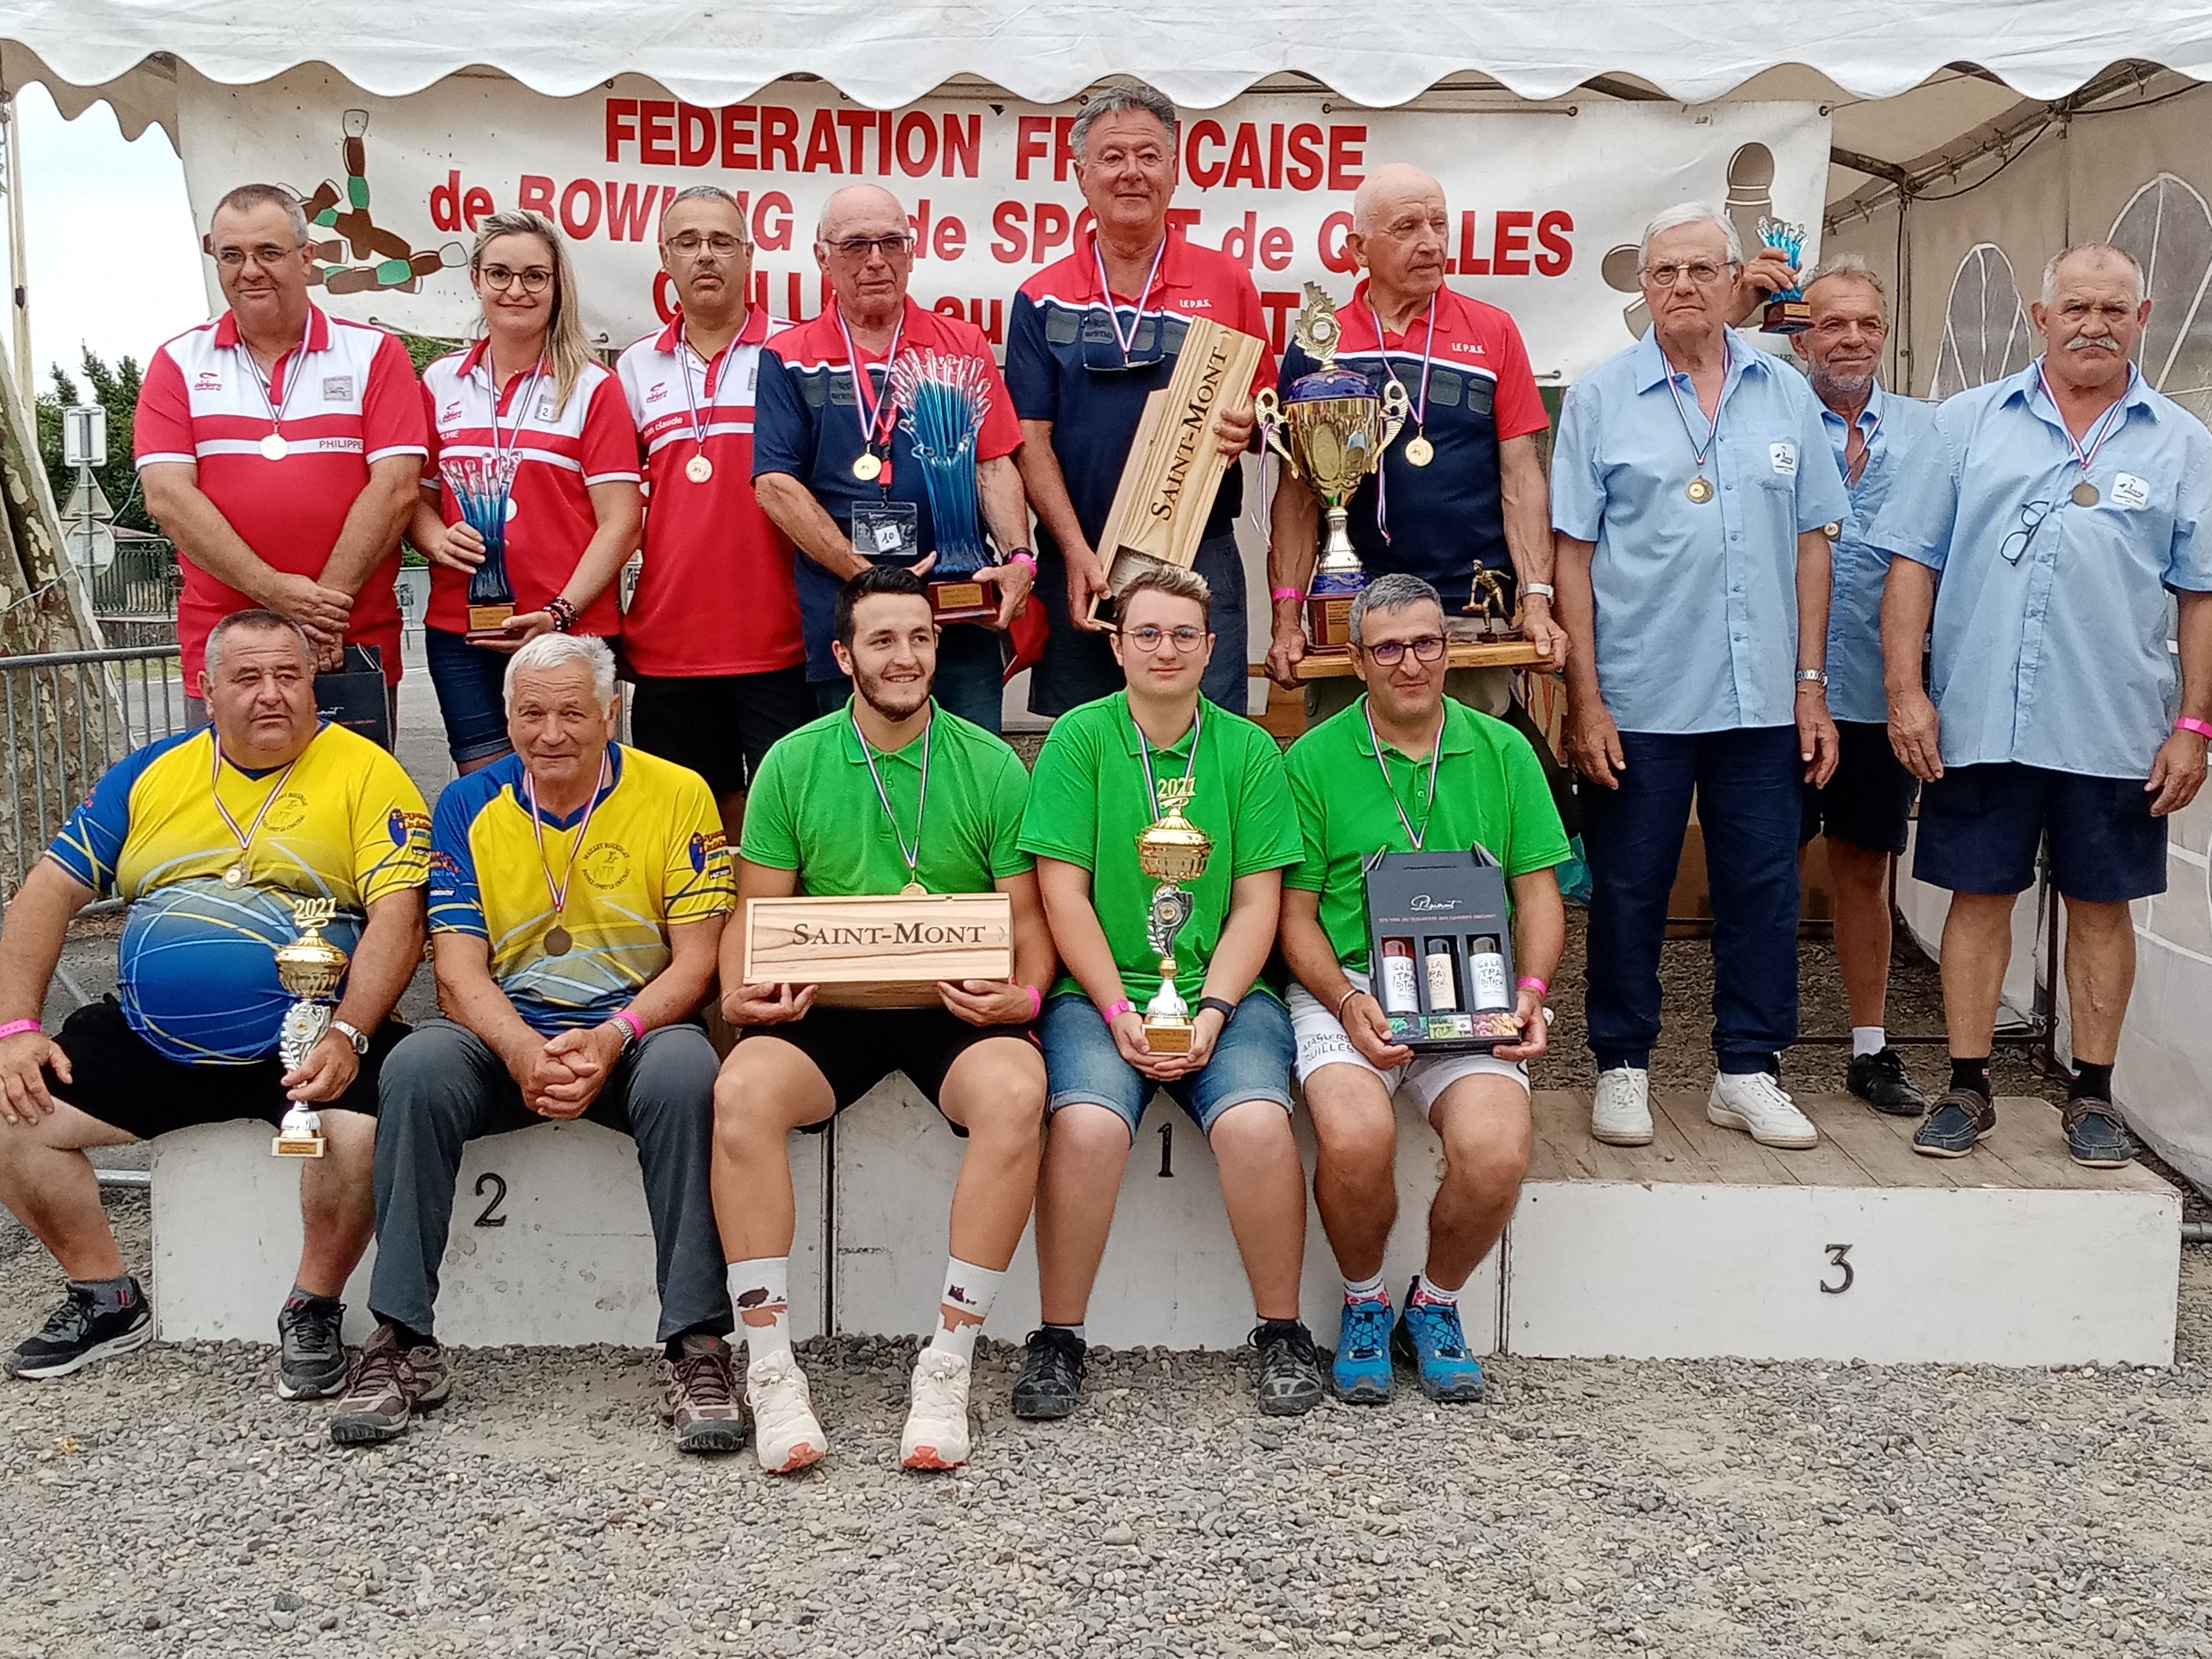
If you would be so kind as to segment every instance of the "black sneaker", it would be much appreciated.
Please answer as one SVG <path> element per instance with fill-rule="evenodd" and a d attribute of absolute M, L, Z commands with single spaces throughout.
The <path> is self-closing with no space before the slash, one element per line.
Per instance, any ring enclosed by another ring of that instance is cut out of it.
<path fill-rule="evenodd" d="M 1249 1339 L 1257 1352 L 1255 1393 L 1260 1411 L 1267 1415 L 1301 1415 L 1316 1407 L 1323 1399 L 1324 1385 L 1318 1355 L 1311 1334 L 1298 1321 L 1262 1321 Z"/>
<path fill-rule="evenodd" d="M 286 1401 L 320 1399 L 341 1393 L 346 1382 L 348 1364 L 341 1334 L 344 1305 L 335 1299 L 295 1293 L 285 1302 L 278 1317 L 279 1351 L 276 1393 Z"/>
<path fill-rule="evenodd" d="M 1969 1090 L 1951 1090 L 1940 1096 L 1912 1139 L 1913 1151 L 1925 1156 L 1950 1158 L 1965 1157 L 1972 1152 L 1980 1139 L 1994 1130 L 1998 1117 L 1992 1100 Z"/>
<path fill-rule="evenodd" d="M 1028 1334 L 1026 1359 L 1012 1389 L 1012 1410 L 1017 1417 L 1031 1420 L 1056 1419 L 1070 1416 L 1075 1409 L 1085 1370 L 1087 1353 L 1084 1342 L 1064 1330 L 1045 1326 Z"/>
<path fill-rule="evenodd" d="M 1929 1109 L 1927 1098 L 1911 1081 L 1901 1055 L 1894 1048 L 1886 1047 L 1875 1054 L 1852 1056 L 1847 1069 L 1847 1087 L 1850 1092 L 1883 1114 L 1909 1117 L 1921 1117 Z"/>
<path fill-rule="evenodd" d="M 96 1361 L 137 1349 L 151 1341 L 155 1331 L 150 1305 L 135 1279 L 131 1279 L 131 1298 L 120 1308 L 100 1312 L 92 1292 L 70 1285 L 65 1299 L 36 1334 L 27 1337 L 0 1365 L 10 1376 L 27 1380 L 46 1380 L 68 1376 Z"/>
<path fill-rule="evenodd" d="M 2069 1100 L 2061 1110 L 2070 1158 L 2083 1167 L 2103 1169 L 2123 1167 L 2134 1160 L 2137 1150 L 2116 1108 L 2110 1102 L 2087 1097 Z"/>

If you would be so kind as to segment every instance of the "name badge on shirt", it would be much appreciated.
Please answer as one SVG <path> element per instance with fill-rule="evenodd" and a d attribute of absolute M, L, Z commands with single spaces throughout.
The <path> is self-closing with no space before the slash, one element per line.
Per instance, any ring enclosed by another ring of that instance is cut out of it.
<path fill-rule="evenodd" d="M 1774 442 L 1770 447 L 1770 455 L 1772 470 L 1777 475 L 1795 477 L 1797 469 L 1797 452 L 1795 443 L 1784 441 Z"/>
<path fill-rule="evenodd" d="M 2132 474 L 2121 472 L 2115 475 L 2112 481 L 2111 501 L 2115 507 L 2130 510 L 2141 510 L 2149 506 L 2150 487 L 2147 480 Z"/>

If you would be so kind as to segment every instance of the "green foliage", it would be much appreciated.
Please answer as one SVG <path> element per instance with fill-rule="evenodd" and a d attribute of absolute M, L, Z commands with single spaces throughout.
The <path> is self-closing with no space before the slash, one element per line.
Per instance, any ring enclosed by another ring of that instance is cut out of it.
<path fill-rule="evenodd" d="M 157 532 L 137 489 L 133 461 L 133 421 L 142 376 L 135 358 L 123 356 L 112 368 L 88 346 L 79 368 L 89 392 L 57 362 L 51 367 L 51 388 L 36 398 L 38 442 L 58 507 L 65 503 L 76 482 L 75 470 L 63 465 L 62 409 L 87 401 L 100 404 L 106 410 L 108 461 L 94 473 L 115 510 L 117 526 Z"/>
<path fill-rule="evenodd" d="M 460 348 L 462 341 L 400 332 L 399 337 L 408 351 L 418 378 L 428 363 Z"/>

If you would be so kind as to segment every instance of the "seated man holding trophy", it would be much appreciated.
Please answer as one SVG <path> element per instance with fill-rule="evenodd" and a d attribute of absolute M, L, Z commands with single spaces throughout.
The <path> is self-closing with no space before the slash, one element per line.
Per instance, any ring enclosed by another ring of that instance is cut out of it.
<path fill-rule="evenodd" d="M 1280 939 L 1297 983 L 1289 991 L 1300 1082 L 1317 1138 L 1315 1198 L 1344 1278 L 1344 1306 L 1332 1377 L 1339 1398 L 1355 1403 L 1386 1404 L 1392 1392 L 1394 1348 L 1431 1400 L 1479 1401 L 1485 1382 L 1458 1320 L 1457 1293 L 1504 1230 L 1527 1168 L 1532 1135 L 1526 1062 L 1547 1051 L 1546 993 L 1565 945 L 1565 914 L 1553 870 L 1571 851 L 1535 753 L 1521 733 L 1446 696 L 1446 617 L 1435 588 L 1401 572 L 1377 578 L 1358 594 L 1350 614 L 1350 653 L 1364 696 L 1295 742 L 1285 761 L 1304 841 L 1304 858 L 1285 876 Z M 1496 940 L 1482 936 L 1455 962 L 1451 926 L 1382 939 L 1380 963 L 1371 961 L 1368 873 L 1377 855 L 1481 848 L 1502 875 L 1517 985 L 1510 994 Z M 1395 1324 L 1382 1275 L 1384 1249 L 1396 1215 L 1395 1090 L 1410 1088 L 1444 1147 L 1444 1175 L 1430 1210 L 1427 1255 Z M 1519 1036 L 1480 1052 L 1473 1042 L 1413 1048 L 1394 1018 L 1417 1009 L 1416 956 L 1425 960 L 1438 1006 L 1511 1009 Z"/>
<path fill-rule="evenodd" d="M 55 1378 L 152 1340 L 153 1310 L 118 1253 L 86 1152 L 201 1124 L 256 1118 L 279 1128 L 275 1151 L 301 1158 L 304 1243 L 295 1284 L 279 1314 L 278 1395 L 286 1399 L 320 1397 L 344 1382 L 339 1294 L 371 1237 L 371 1163 L 380 1066 L 405 1030 L 388 1018 L 421 956 L 429 819 L 419 793 L 390 754 L 343 726 L 319 723 L 313 690 L 314 649 L 298 623 L 268 610 L 226 617 L 210 631 L 198 688 L 213 724 L 137 749 L 105 773 L 9 906 L 0 959 L 0 1200 L 52 1253 L 69 1279 L 66 1300 L 1 1364 L 19 1378 Z M 54 1036 L 42 1034 L 40 1016 L 74 915 L 108 894 L 126 901 L 116 994 L 75 1010 Z"/>
<path fill-rule="evenodd" d="M 538 1124 L 585 1119 L 635 1139 L 656 1249 L 662 1413 L 686 1452 L 736 1451 L 744 1438 L 724 1340 L 733 1322 L 723 1290 L 708 1183 L 714 1050 L 696 1016 L 708 993 L 732 889 L 716 802 L 697 774 L 613 741 L 617 696 L 612 650 L 599 636 L 553 633 L 537 635 L 510 657 L 504 687 L 511 754 L 446 787 L 433 824 L 430 924 L 441 1018 L 425 1024 L 399 1044 L 383 1070 L 375 1161 L 376 1256 L 368 1304 L 378 1321 L 328 1428 L 337 1445 L 389 1441 L 451 1395 L 451 1364 L 432 1334 L 439 1277 L 465 1142 Z"/>
<path fill-rule="evenodd" d="M 1394 163 L 1379 168 L 1358 188 L 1345 252 L 1368 273 L 1340 310 L 1313 288 L 1282 362 L 1279 392 L 1269 401 L 1271 440 L 1309 488 L 1275 491 L 1269 565 L 1274 630 L 1267 665 L 1279 684 L 1296 685 L 1295 665 L 1310 649 L 1343 649 L 1346 610 L 1361 580 L 1402 571 L 1425 579 L 1443 595 L 1448 638 L 1480 639 L 1505 629 L 1513 618 L 1553 669 L 1565 662 L 1565 635 L 1553 617 L 1547 489 L 1536 446 L 1548 422 L 1520 333 L 1508 313 L 1444 285 L 1452 228 L 1442 185 L 1418 167 Z M 1344 398 L 1382 399 L 1380 428 L 1369 428 L 1369 444 L 1316 442 L 1310 428 Z M 1493 716 L 1506 713 L 1510 669 L 1451 669 L 1448 694 Z M 1352 704 L 1360 690 L 1357 678 L 1340 675 L 1307 683 L 1307 718 L 1315 723 Z M 1316 491 L 1328 514 L 1328 546 L 1316 574 Z"/>
<path fill-rule="evenodd" d="M 1068 970 L 1053 988 L 1042 1024 L 1052 1115 L 1038 1192 L 1037 1239 L 1042 1317 L 1013 1395 L 1018 1416 L 1056 1419 L 1073 1412 L 1085 1368 L 1086 1309 L 1109 1237 L 1121 1176 L 1141 1116 L 1156 1089 L 1164 1088 L 1208 1139 L 1255 1304 L 1258 1407 L 1267 1414 L 1301 1414 L 1322 1400 L 1316 1351 L 1298 1313 L 1306 1214 L 1304 1171 L 1291 1136 L 1289 1072 L 1295 1051 L 1289 1014 L 1260 975 L 1274 945 L 1283 872 L 1300 860 L 1301 844 L 1277 744 L 1260 726 L 1199 695 L 1212 645 L 1208 588 L 1196 572 L 1164 566 L 1142 571 L 1121 592 L 1114 648 L 1127 676 L 1127 689 L 1060 716 L 1036 760 L 1021 846 L 1034 855 L 1054 939 Z"/>
<path fill-rule="evenodd" d="M 1027 772 L 1006 743 L 938 705 L 931 695 L 939 636 L 923 583 L 908 570 L 864 569 L 837 596 L 835 653 L 854 689 L 848 707 L 802 727 L 771 748 L 755 781 L 744 831 L 739 880 L 747 915 L 722 950 L 723 1013 L 742 1035 L 715 1084 L 714 1195 L 732 1300 L 744 1325 L 757 1452 L 763 1470 L 789 1474 L 820 1460 L 828 1446 L 791 1347 L 787 1281 L 796 1213 L 787 1149 L 791 1130 L 820 1131 L 892 1071 L 902 1071 L 968 1143 L 951 1208 L 945 1287 L 915 1372 L 900 1455 L 909 1469 L 954 1468 L 969 1455 L 968 1401 L 974 1346 L 1032 1210 L 1045 1097 L 1045 1067 L 1030 1031 L 1054 961 L 1031 858 L 1018 846 L 1028 789 Z M 905 1006 L 826 1006 L 841 986 L 749 982 L 747 943 L 760 939 L 762 901 L 789 900 L 803 887 L 810 901 L 795 932 L 835 911 L 857 933 L 865 919 L 921 933 L 955 909 L 941 895 L 1001 895 L 1010 969 L 996 979 L 926 980 L 865 1000 Z"/>
<path fill-rule="evenodd" d="M 995 735 L 1000 726 L 1003 632 L 1023 609 L 1035 575 L 1026 504 L 1012 456 L 1024 441 L 1009 394 L 982 331 L 964 319 L 924 308 L 908 297 L 915 238 L 898 198 L 875 185 L 840 189 L 825 204 L 813 251 L 834 296 L 817 316 L 766 341 L 757 391 L 752 477 L 762 507 L 799 548 L 796 573 L 809 684 L 821 714 L 842 710 L 849 687 L 834 657 L 833 613 L 841 584 L 877 563 L 902 566 L 929 577 L 935 618 L 945 629 L 935 690 L 941 705 Z"/>

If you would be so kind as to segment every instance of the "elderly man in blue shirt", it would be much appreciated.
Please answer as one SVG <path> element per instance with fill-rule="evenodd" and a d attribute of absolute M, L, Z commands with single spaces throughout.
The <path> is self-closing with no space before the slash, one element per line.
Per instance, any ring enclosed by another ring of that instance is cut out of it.
<path fill-rule="evenodd" d="M 1570 757 L 1585 777 L 1585 835 L 1593 881 L 1586 995 L 1589 1036 L 1600 1070 L 1591 1133 L 1609 1145 L 1646 1145 L 1652 1137 L 1647 1064 L 1660 1028 L 1659 949 L 1694 792 L 1712 874 L 1716 1078 L 1706 1104 L 1709 1119 L 1777 1148 L 1811 1147 L 1818 1135 L 1778 1083 L 1779 1051 L 1796 1039 L 1799 781 L 1825 784 L 1837 763 L 1837 734 L 1824 698 L 1831 562 L 1826 526 L 1850 510 L 1814 396 L 1799 374 L 1735 340 L 1729 326 L 1744 259 L 1737 234 L 1720 210 L 1692 203 L 1661 213 L 1646 228 L 1638 253 L 1642 290 L 1655 322 L 1650 335 L 1583 377 L 1566 398 L 1551 476 L 1559 615 L 1571 640 L 1566 670 Z"/>
<path fill-rule="evenodd" d="M 1824 835 L 1832 893 L 1836 953 L 1850 1010 L 1852 1051 L 1845 1078 L 1850 1092 L 1885 1114 L 1918 1118 L 1929 1103 L 1887 1040 L 1884 1008 L 1892 940 L 1890 879 L 1893 860 L 1904 853 L 1917 782 L 1892 750 L 1887 730 L 1880 613 L 1889 558 L 1866 538 L 1905 466 L 1933 442 L 1935 409 L 1882 387 L 1877 371 L 1888 327 L 1881 281 L 1858 255 L 1844 255 L 1820 265 L 1802 284 L 1812 313 L 1809 328 L 1790 338 L 1820 404 L 1820 419 L 1850 498 L 1850 511 L 1829 526 L 1833 569 L 1826 653 L 1827 702 L 1838 730 L 1838 766 L 1825 787 L 1805 784 L 1801 844 Z"/>
<path fill-rule="evenodd" d="M 2120 249 L 2086 244 L 2051 260 L 2032 315 L 2045 352 L 2021 372 L 1950 398 L 1936 414 L 1940 440 L 1899 483 L 1872 537 L 1893 555 L 1881 614 L 1890 727 L 1898 756 L 1923 783 L 1913 874 L 1954 894 L 1942 936 L 1942 966 L 1953 1078 L 1915 1138 L 1917 1152 L 1963 1157 L 1996 1125 L 1988 1060 L 2017 895 L 2032 884 L 2039 846 L 2048 841 L 2052 882 L 2066 904 L 2065 972 L 2075 1074 L 2062 1117 L 2071 1157 L 2089 1168 L 2124 1164 L 2136 1150 L 2112 1101 L 2112 1074 L 2136 963 L 2130 902 L 2166 890 L 2167 822 L 2203 786 L 2212 723 L 2212 436 L 2194 416 L 2149 387 L 2130 358 L 2151 311 L 2138 266 Z M 2179 674 L 2167 635 L 2167 592 L 2178 598 Z M 1932 617 L 1932 659 L 1923 690 L 1921 653 Z"/>

